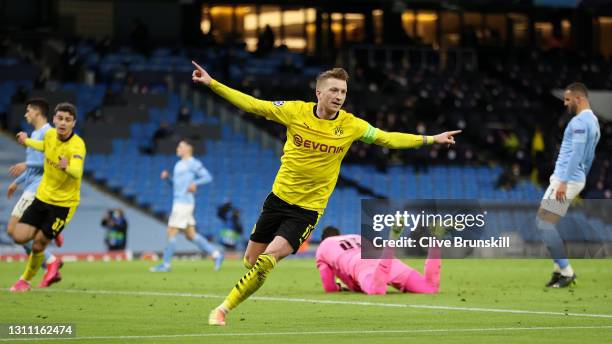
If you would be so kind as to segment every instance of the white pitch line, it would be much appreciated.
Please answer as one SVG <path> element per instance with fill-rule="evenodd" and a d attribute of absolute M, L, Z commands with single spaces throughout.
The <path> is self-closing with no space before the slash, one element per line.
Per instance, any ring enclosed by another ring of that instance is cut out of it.
<path fill-rule="evenodd" d="M 514 327 L 492 328 L 451 329 L 424 329 L 402 330 L 345 330 L 298 332 L 265 332 L 243 333 L 200 333 L 186 334 L 164 335 L 113 336 L 64 337 L 44 338 L 0 338 L 0 342 L 16 341 L 53 340 L 125 340 L 148 339 L 201 337 L 240 337 L 263 336 L 283 336 L 306 335 L 361 335 L 384 334 L 416 334 L 439 333 L 491 332 L 526 331 L 574 330 L 612 329 L 612 326 L 607 326 L 569 326 L 547 327 Z"/>
<path fill-rule="evenodd" d="M 612 318 L 612 314 L 600 314 L 580 313 L 541 311 L 506 309 L 471 307 L 445 306 L 437 305 L 401 304 L 358 301 L 349 301 L 291 298 L 257 296 L 248 298 L 252 300 L 279 302 L 311 303 L 320 304 L 351 305 L 380 307 L 403 308 L 426 309 L 456 311 L 475 312 L 505 313 L 555 316 L 568 316 L 598 318 Z M 118 295 L 141 296 L 155 296 L 186 297 L 216 299 L 224 299 L 226 296 L 211 294 L 181 293 L 175 292 L 137 291 L 86 290 L 68 289 L 51 289 L 48 288 L 36 290 L 36 292 L 47 292 L 70 293 Z"/>

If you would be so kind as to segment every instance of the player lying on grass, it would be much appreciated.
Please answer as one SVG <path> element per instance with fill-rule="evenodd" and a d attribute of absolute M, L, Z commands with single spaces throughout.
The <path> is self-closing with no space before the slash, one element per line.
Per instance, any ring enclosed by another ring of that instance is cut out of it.
<path fill-rule="evenodd" d="M 326 292 L 336 292 L 346 290 L 340 283 L 336 283 L 335 277 L 339 278 L 350 291 L 361 292 L 371 295 L 376 294 L 386 294 L 389 285 L 402 292 L 419 293 L 435 293 L 439 292 L 441 263 L 439 248 L 430 248 L 425 262 L 424 275 L 405 264 L 400 260 L 394 257 L 393 248 L 384 248 L 382 259 L 361 259 L 361 236 L 356 234 L 342 235 L 338 229 L 332 226 L 324 228 L 321 239 L 321 243 L 316 252 L 316 264 L 319 271 L 323 287 Z M 401 233 L 401 228 L 393 227 L 390 237 L 393 241 L 398 238 Z"/>
<path fill-rule="evenodd" d="M 268 275 L 276 266 L 278 261 L 297 251 L 315 227 L 326 206 L 338 179 L 341 162 L 353 142 L 358 140 L 394 149 L 416 148 L 428 144 L 455 144 L 454 136 L 461 131 L 446 132 L 433 136 L 416 135 L 394 132 L 388 132 L 375 128 L 367 122 L 342 109 L 347 93 L 348 75 L 344 69 L 336 68 L 322 73 L 317 77 L 316 88 L 317 103 L 298 101 L 263 101 L 228 87 L 213 79 L 201 66 L 194 62 L 195 69 L 192 75 L 193 81 L 207 86 L 214 92 L 242 110 L 259 115 L 279 123 L 287 127 L 287 137 L 279 171 L 273 184 L 272 191 L 264 202 L 260 216 L 252 232 L 245 254 L 244 261 L 248 271 L 235 285 L 221 305 L 210 312 L 209 325 L 225 325 L 225 315 L 235 308 L 263 285 Z"/>

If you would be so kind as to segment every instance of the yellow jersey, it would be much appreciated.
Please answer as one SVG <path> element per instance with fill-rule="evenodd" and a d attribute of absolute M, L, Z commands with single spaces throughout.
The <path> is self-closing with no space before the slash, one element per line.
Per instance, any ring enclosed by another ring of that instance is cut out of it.
<path fill-rule="evenodd" d="M 230 88 L 213 79 L 209 86 L 213 91 L 243 110 L 259 115 L 284 125 L 287 129 L 286 134 L 287 138 L 281 159 L 281 166 L 277 174 L 271 191 L 285 202 L 322 213 L 335 187 L 339 174 L 342 160 L 349 150 L 351 144 L 357 140 L 395 148 L 417 147 L 430 141 L 430 137 L 397 133 L 388 133 L 374 128 L 367 122 L 341 109 L 333 119 L 320 119 L 316 114 L 316 103 L 299 101 L 263 101 Z"/>
<path fill-rule="evenodd" d="M 26 139 L 26 145 L 40 151 L 44 152 L 44 171 L 41 182 L 36 193 L 36 198 L 48 204 L 65 207 L 74 207 L 78 205 L 80 200 L 80 191 L 86 150 L 84 141 L 74 133 L 65 141 L 59 140 L 56 129 L 52 128 L 46 132 L 43 141 L 39 141 L 30 139 Z M 65 157 L 68 161 L 68 166 L 64 169 L 59 168 L 59 162 L 61 157 Z"/>

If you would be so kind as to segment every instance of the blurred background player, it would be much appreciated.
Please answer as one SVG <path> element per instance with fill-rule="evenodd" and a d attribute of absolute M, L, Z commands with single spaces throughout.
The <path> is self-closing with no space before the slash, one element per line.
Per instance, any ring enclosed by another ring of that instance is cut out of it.
<path fill-rule="evenodd" d="M 576 276 L 566 256 L 563 242 L 555 226 L 566 213 L 573 199 L 578 196 L 585 186 L 587 176 L 595 156 L 595 150 L 600 138 L 600 129 L 598 120 L 591 109 L 588 97 L 588 91 L 585 85 L 581 83 L 572 83 L 564 90 L 564 104 L 569 114 L 573 116 L 565 128 L 563 138 L 553 174 L 550 178 L 550 183 L 543 196 L 536 220 L 537 226 L 554 261 L 553 272 L 551 279 L 546 285 L 547 287 L 560 288 L 566 287 L 575 283 Z"/>
<path fill-rule="evenodd" d="M 77 116 L 76 107 L 69 103 L 61 103 L 56 106 L 53 123 L 55 127 L 48 129 L 44 136 L 42 141 L 29 138 L 24 131 L 16 135 L 20 143 L 44 153 L 44 171 L 41 181 L 31 205 L 25 211 L 12 234 L 13 239 L 18 243 L 25 243 L 33 239 L 32 251 L 29 256 L 24 273 L 21 277 L 9 290 L 15 292 L 21 292 L 30 290 L 30 281 L 34 277 L 44 261 L 44 252 L 49 243 L 56 238 L 70 221 L 79 203 L 84 161 L 86 152 L 84 141 L 73 132 Z"/>
<path fill-rule="evenodd" d="M 256 114 L 284 125 L 287 129 L 287 138 L 283 151 L 282 162 L 271 192 L 264 202 L 263 209 L 251 235 L 245 254 L 244 262 L 249 271 L 239 280 L 221 305 L 211 311 L 209 318 L 209 325 L 225 325 L 225 315 L 262 286 L 267 276 L 281 259 L 296 253 L 304 241 L 308 239 L 323 212 L 334 189 L 339 175 L 341 162 L 353 142 L 359 140 L 369 144 L 374 143 L 381 146 L 394 149 L 414 148 L 435 143 L 454 144 L 454 136 L 462 131 L 445 132 L 435 136 L 415 135 L 396 132 L 388 132 L 375 128 L 367 122 L 342 109 L 347 93 L 348 74 L 342 67 L 322 72 L 316 79 L 316 90 L 317 104 L 300 101 L 263 101 L 228 87 L 213 79 L 201 66 L 194 62 L 195 69 L 192 74 L 193 81 L 208 86 L 216 93 L 244 111 Z"/>
<path fill-rule="evenodd" d="M 155 267 L 150 268 L 150 272 L 167 272 L 171 271 L 171 262 L 176 246 L 176 236 L 179 232 L 183 232 L 186 238 L 193 243 L 203 252 L 211 256 L 214 261 L 214 269 L 219 270 L 223 261 L 224 255 L 223 250 L 210 242 L 196 231 L 195 227 L 196 223 L 193 215 L 195 207 L 195 199 L 194 195 L 198 186 L 208 183 L 212 181 L 212 176 L 199 160 L 193 158 L 193 147 L 186 139 L 179 142 L 176 151 L 176 155 L 181 159 L 175 164 L 172 177 L 165 169 L 161 174 L 161 180 L 167 180 L 173 187 L 173 204 L 171 213 L 169 219 L 167 231 L 167 237 L 168 241 L 163 254 L 163 262 Z"/>
<path fill-rule="evenodd" d="M 7 226 L 7 232 L 11 237 L 19 220 L 35 198 L 35 194 L 43 175 L 44 158 L 44 154 L 30 147 L 26 147 L 26 158 L 25 162 L 13 165 L 10 169 L 10 174 L 17 177 L 8 187 L 7 192 L 7 198 L 11 199 L 19 185 L 24 185 L 23 193 L 13 208 L 9 222 Z M 26 102 L 26 109 L 25 118 L 28 124 L 34 127 L 31 136 L 33 140 L 43 140 L 45 134 L 51 127 L 48 121 L 49 106 L 46 100 L 33 98 Z M 63 263 L 60 258 L 55 256 L 48 251 L 50 250 L 44 250 L 44 261 L 43 265 L 47 270 L 42 280 L 38 286 L 40 288 L 46 287 L 61 280 L 61 275 L 59 271 Z M 22 245 L 28 256 L 31 252 L 33 246 L 31 241 Z M 63 241 L 61 234 L 56 237 L 56 244 L 60 247 Z"/>
<path fill-rule="evenodd" d="M 402 292 L 419 293 L 435 293 L 439 292 L 441 261 L 439 248 L 429 248 L 428 257 L 425 262 L 424 275 L 413 269 L 394 257 L 392 248 L 384 248 L 382 259 L 361 259 L 361 236 L 356 234 L 346 235 L 341 235 L 339 229 L 329 226 L 322 231 L 321 243 L 316 252 L 316 264 L 319 271 L 323 287 L 326 292 L 335 292 L 343 290 L 342 284 L 334 282 L 337 277 L 352 291 L 370 294 L 386 294 L 388 285 Z M 401 228 L 393 227 L 389 236 L 392 241 L 398 239 L 401 233 Z"/>

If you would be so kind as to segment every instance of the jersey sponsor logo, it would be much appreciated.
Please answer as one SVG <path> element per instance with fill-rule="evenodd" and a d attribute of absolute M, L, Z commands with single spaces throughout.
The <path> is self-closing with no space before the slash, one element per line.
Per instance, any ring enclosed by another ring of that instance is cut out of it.
<path fill-rule="evenodd" d="M 577 129 L 573 131 L 575 132 L 574 133 L 578 134 L 582 134 L 585 133 L 585 129 Z"/>
<path fill-rule="evenodd" d="M 335 127 L 333 131 L 334 135 L 338 136 L 342 136 L 344 134 L 344 130 L 342 126 L 338 126 L 336 127 Z"/>
<path fill-rule="evenodd" d="M 61 169 L 59 165 L 59 162 L 55 162 L 48 158 L 46 158 L 47 163 L 51 165 L 53 167 L 57 169 Z"/>
<path fill-rule="evenodd" d="M 73 157 L 78 159 L 83 160 L 83 157 L 80 155 L 76 154 L 74 155 L 73 156 Z"/>
<path fill-rule="evenodd" d="M 295 134 L 293 137 L 293 142 L 296 147 L 301 147 L 312 150 L 327 153 L 340 153 L 344 151 L 344 147 L 340 146 L 336 146 L 330 145 L 325 144 L 310 140 L 305 140 L 299 135 Z"/>
<path fill-rule="evenodd" d="M 277 106 L 277 107 L 281 106 L 285 104 L 285 101 L 273 101 L 273 105 Z"/>

